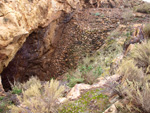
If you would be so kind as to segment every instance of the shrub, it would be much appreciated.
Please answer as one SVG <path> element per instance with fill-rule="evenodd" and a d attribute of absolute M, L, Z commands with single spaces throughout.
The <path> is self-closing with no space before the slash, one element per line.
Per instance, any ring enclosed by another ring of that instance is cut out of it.
<path fill-rule="evenodd" d="M 82 79 L 80 75 L 75 77 L 73 76 L 72 78 L 71 75 L 67 75 L 69 76 L 68 80 L 69 80 L 68 86 L 70 87 L 74 87 L 75 85 L 75 84 L 79 83 L 83 83 L 84 81 L 83 77 Z"/>
<path fill-rule="evenodd" d="M 22 90 L 17 87 L 13 87 L 12 90 L 12 94 L 18 94 L 18 95 L 22 93 Z"/>
<path fill-rule="evenodd" d="M 21 106 L 16 106 L 14 105 L 10 106 L 11 110 L 11 112 L 15 113 L 24 112 L 42 113 L 55 113 L 57 110 L 57 106 L 56 102 L 59 97 L 61 97 L 63 90 L 64 92 L 64 87 L 59 85 L 59 82 L 55 80 L 52 79 L 50 82 L 46 82 L 46 83 L 42 85 L 40 81 L 36 78 L 32 77 L 27 83 L 22 84 L 22 95 L 19 95 L 18 98 L 21 104 Z"/>
<path fill-rule="evenodd" d="M 144 34 L 147 38 L 150 38 L 150 23 L 149 23 L 147 24 L 146 24 L 143 30 Z"/>
<path fill-rule="evenodd" d="M 135 66 L 135 64 L 133 60 L 124 60 L 119 68 L 119 72 L 118 70 L 119 75 L 123 76 L 122 77 L 122 82 L 126 80 L 127 79 L 130 81 L 137 81 L 141 80 L 144 75 L 143 71 L 141 71 L 143 70 Z"/>
<path fill-rule="evenodd" d="M 147 69 L 147 68 L 150 64 L 150 41 L 146 42 L 141 43 L 143 44 L 137 44 L 131 52 L 130 58 L 132 58 L 135 62 L 135 63 L 138 67 L 142 67 L 145 73 Z"/>
<path fill-rule="evenodd" d="M 135 7 L 135 9 L 134 7 L 135 11 L 142 13 L 150 13 L 150 3 L 146 3 Z"/>
<path fill-rule="evenodd" d="M 77 69 L 69 72 L 66 74 L 67 78 L 68 82 L 69 81 L 68 85 L 69 87 L 73 87 L 74 85 L 78 83 L 82 83 L 93 84 L 95 81 L 96 83 L 97 78 L 103 73 L 103 71 L 100 65 L 96 64 L 94 64 L 95 62 L 92 58 L 88 57 L 90 58 L 85 58 L 81 66 L 80 64 Z"/>
<path fill-rule="evenodd" d="M 124 97 L 126 104 L 125 102 L 126 110 L 127 108 L 130 112 L 134 112 L 133 111 L 137 113 L 141 112 L 144 113 L 148 113 L 150 112 L 150 108 L 149 106 L 150 102 L 149 97 L 150 99 L 150 72 L 150 50 L 149 44 L 150 46 L 150 41 L 147 42 L 143 42 L 141 45 L 137 44 L 133 50 L 132 50 L 130 55 L 123 61 L 118 71 L 118 73 L 122 76 L 121 82 L 122 80 L 121 85 L 118 86 L 118 92 Z"/>
<path fill-rule="evenodd" d="M 141 111 L 145 113 L 149 113 L 150 112 L 150 108 L 149 103 L 150 105 L 150 99 L 149 101 L 150 95 L 149 96 L 150 92 L 150 83 L 146 81 L 144 81 L 142 85 L 138 85 L 140 84 L 137 82 L 130 82 L 128 87 L 128 91 L 127 93 L 129 97 L 129 99 L 132 99 L 132 102 L 136 108 L 137 108 Z"/>

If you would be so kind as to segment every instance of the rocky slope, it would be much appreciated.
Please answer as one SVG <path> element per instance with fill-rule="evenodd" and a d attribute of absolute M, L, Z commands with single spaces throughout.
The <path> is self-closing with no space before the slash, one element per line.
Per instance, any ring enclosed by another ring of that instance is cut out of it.
<path fill-rule="evenodd" d="M 9 84 L 8 80 L 9 81 L 13 82 L 14 79 L 22 82 L 27 79 L 31 76 L 39 76 L 39 78 L 43 80 L 47 80 L 52 77 L 56 77 L 63 74 L 68 68 L 75 67 L 79 59 L 87 53 L 89 53 L 97 49 L 102 45 L 107 33 L 116 28 L 121 16 L 122 9 L 106 9 L 97 11 L 81 11 L 83 4 L 85 8 L 84 2 L 90 5 L 89 0 L 85 1 L 60 0 L 34 1 L 29 1 L 25 0 L 19 1 L 1 1 L 1 10 L 2 8 L 0 19 L 1 24 L 0 29 L 1 29 L 0 33 L 1 37 L 0 43 L 1 45 L 0 56 L 0 72 L 2 72 L 3 68 L 8 67 L 3 71 L 2 76 L 2 80 L 3 84 Z M 112 1 L 102 0 L 100 7 L 105 7 L 114 8 L 131 7 L 135 5 L 134 1 L 123 3 L 125 2 L 114 0 L 116 1 Z M 97 3 L 93 3 L 94 7 L 96 7 Z M 104 27 L 108 24 L 112 24 L 112 25 Z M 99 28 L 99 26 L 104 26 L 103 28 Z M 141 2 L 136 2 L 136 5 L 140 3 Z M 70 22 L 71 18 L 75 19 Z M 105 12 L 101 15 L 100 12 Z M 113 13 L 110 15 L 111 11 Z M 96 16 L 93 18 L 94 14 Z M 96 23 L 92 22 L 96 21 Z M 24 42 L 24 46 L 22 46 Z M 79 53 L 76 51 L 80 51 Z M 13 59 L 11 63 L 10 61 Z M 101 16 L 101 18 L 98 17 Z"/>

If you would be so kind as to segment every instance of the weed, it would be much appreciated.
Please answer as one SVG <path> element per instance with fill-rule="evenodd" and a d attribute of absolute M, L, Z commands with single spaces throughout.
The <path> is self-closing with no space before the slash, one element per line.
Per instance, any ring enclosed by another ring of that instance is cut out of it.
<path fill-rule="evenodd" d="M 77 78 L 73 77 L 71 78 L 70 79 L 70 80 L 68 84 L 66 84 L 70 87 L 76 86 L 74 85 L 78 83 L 83 83 L 84 81 L 84 79 L 82 78 Z"/>
<path fill-rule="evenodd" d="M 12 94 L 17 94 L 18 95 L 22 93 L 22 89 L 18 89 L 18 87 L 13 87 L 12 90 Z"/>
<path fill-rule="evenodd" d="M 0 96 L 0 100 L 3 100 L 5 98 L 2 96 Z"/>
<path fill-rule="evenodd" d="M 101 75 L 103 72 L 103 70 L 101 66 L 99 66 L 93 71 L 94 75 Z"/>

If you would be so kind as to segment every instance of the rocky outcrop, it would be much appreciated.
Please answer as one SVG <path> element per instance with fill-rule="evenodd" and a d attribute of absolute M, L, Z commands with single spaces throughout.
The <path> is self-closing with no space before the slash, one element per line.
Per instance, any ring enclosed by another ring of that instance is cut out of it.
<path fill-rule="evenodd" d="M 0 30 L 0 72 L 2 72 L 3 68 L 7 66 L 9 62 L 13 59 L 17 51 L 21 48 L 23 43 L 26 41 L 26 37 L 32 32 L 36 29 L 40 27 L 45 27 L 49 25 L 52 22 L 61 17 L 61 16 L 64 12 L 68 13 L 72 11 L 72 9 L 79 8 L 82 4 L 80 0 L 1 0 L 0 3 L 0 10 L 1 8 L 0 15 L 0 25 L 1 23 Z"/>
<path fill-rule="evenodd" d="M 119 80 L 120 75 L 116 75 L 118 74 L 114 75 L 113 76 L 104 78 L 105 77 L 100 77 L 98 80 L 100 81 L 97 83 L 92 85 L 84 84 L 76 84 L 67 95 L 67 99 L 75 100 L 76 99 L 81 96 L 81 92 L 84 90 L 88 90 L 96 88 L 104 88 L 105 86 L 106 89 L 109 88 L 109 91 L 108 90 L 107 93 L 108 95 L 111 96 L 114 94 L 111 94 L 113 92 L 110 92 L 114 89 L 110 89 L 113 87 L 111 86 L 116 84 L 114 83 Z M 110 93 L 110 94 L 108 94 L 108 92 Z"/>
<path fill-rule="evenodd" d="M 63 29 L 63 23 L 69 21 L 70 17 L 69 15 L 65 21 L 64 16 L 64 14 L 72 14 L 71 12 L 76 9 L 76 11 L 82 8 L 83 2 L 85 0 L 3 0 L 1 1 L 0 2 L 0 25 L 1 23 L 0 30 L 0 73 L 3 71 L 3 73 L 7 72 L 7 74 L 2 74 L 2 83 L 9 84 L 10 80 L 12 83 L 12 79 L 16 79 L 18 75 L 16 72 L 17 69 L 20 73 L 24 72 L 24 73 L 28 70 L 25 68 L 29 68 L 32 67 L 29 62 L 31 61 L 38 58 L 45 59 L 45 56 L 40 56 L 44 54 L 51 55 L 50 54 L 57 45 L 56 44 L 59 39 L 56 37 L 60 37 L 60 35 Z M 20 81 L 24 81 L 29 75 L 27 74 L 26 76 L 22 78 L 24 80 L 18 80 Z M 7 67 L 9 63 L 11 68 L 7 69 L 4 68 Z M 19 53 L 18 57 L 14 58 L 17 52 Z M 13 60 L 11 59 L 17 59 L 17 61 L 11 62 L 12 63 L 9 62 Z M 34 75 L 33 72 L 29 72 L 30 76 Z M 22 46 L 26 41 L 25 47 L 21 48 Z M 38 66 L 34 62 L 33 61 L 34 67 Z M 27 61 L 26 63 L 26 59 L 30 59 L 28 63 Z M 27 36 L 29 40 L 26 43 Z M 37 61 L 36 63 L 41 63 Z M 9 78 L 9 80 L 5 79 Z M 20 50 L 19 52 L 17 51 Z M 18 67 L 15 66 L 17 65 Z M 48 72 L 43 72 L 46 73 Z M 44 53 L 43 52 L 44 49 Z"/>

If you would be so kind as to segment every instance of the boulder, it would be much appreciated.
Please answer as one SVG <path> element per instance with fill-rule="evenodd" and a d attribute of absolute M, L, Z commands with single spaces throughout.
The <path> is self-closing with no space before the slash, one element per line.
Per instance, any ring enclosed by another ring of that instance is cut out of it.
<path fill-rule="evenodd" d="M 113 88 L 112 84 L 113 86 L 116 82 L 117 81 L 119 80 L 120 75 L 116 75 L 118 74 L 112 76 L 108 77 L 110 76 L 106 77 L 102 77 L 98 78 L 98 81 L 100 81 L 92 85 L 86 84 L 80 83 L 82 84 L 76 84 L 70 91 L 67 95 L 67 97 L 66 95 L 67 99 L 75 100 L 76 99 L 80 97 L 81 96 L 81 92 L 84 90 L 88 90 L 96 88 L 102 88 L 106 87 L 104 88 L 110 90 L 106 92 L 105 92 L 108 96 L 112 96 L 113 95 L 113 91 L 111 90 L 114 90 L 110 88 Z"/>

